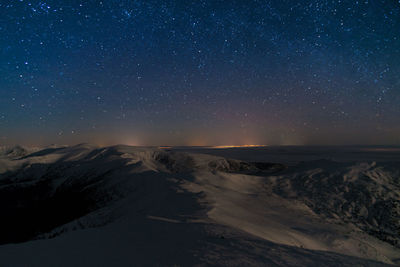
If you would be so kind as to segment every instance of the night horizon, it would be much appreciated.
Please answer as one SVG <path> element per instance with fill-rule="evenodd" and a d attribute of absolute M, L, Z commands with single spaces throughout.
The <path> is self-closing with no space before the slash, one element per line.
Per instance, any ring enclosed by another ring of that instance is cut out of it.
<path fill-rule="evenodd" d="M 0 2 L 0 266 L 86 267 L 167 266 L 278 266 L 288 267 L 385 266 L 400 266 L 400 0 L 245 0 L 4 0 Z"/>

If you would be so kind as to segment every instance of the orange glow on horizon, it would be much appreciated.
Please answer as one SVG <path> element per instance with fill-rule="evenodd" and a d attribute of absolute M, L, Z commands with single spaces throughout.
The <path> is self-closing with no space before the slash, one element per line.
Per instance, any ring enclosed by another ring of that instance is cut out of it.
<path fill-rule="evenodd" d="M 197 147 L 217 149 L 234 148 L 246 148 L 263 147 L 267 147 L 267 145 L 220 145 L 216 146 L 188 146 L 191 147 Z M 162 149 L 171 149 L 175 147 L 176 146 L 160 146 L 157 148 Z"/>
<path fill-rule="evenodd" d="M 222 145 L 220 146 L 211 146 L 210 148 L 222 149 L 225 148 L 241 148 L 258 147 L 265 147 L 268 145 Z"/>

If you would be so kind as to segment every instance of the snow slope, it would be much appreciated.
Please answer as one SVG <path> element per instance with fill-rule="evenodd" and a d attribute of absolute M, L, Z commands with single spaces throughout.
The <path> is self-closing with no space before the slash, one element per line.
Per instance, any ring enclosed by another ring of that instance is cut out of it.
<path fill-rule="evenodd" d="M 338 162 L 330 160 L 313 160 L 288 166 L 282 164 L 252 163 L 211 155 L 162 150 L 155 148 L 122 146 L 104 147 L 83 144 L 71 147 L 50 147 L 42 149 L 10 148 L 0 150 L 0 266 L 58 266 L 211 265 L 332 266 L 343 265 L 376 266 L 388 264 L 400 264 L 400 201 L 399 162 Z"/>

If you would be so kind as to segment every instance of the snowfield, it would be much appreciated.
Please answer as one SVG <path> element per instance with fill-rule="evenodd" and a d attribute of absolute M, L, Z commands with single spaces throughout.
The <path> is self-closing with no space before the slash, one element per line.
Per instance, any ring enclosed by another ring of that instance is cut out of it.
<path fill-rule="evenodd" d="M 165 149 L 123 146 L 101 147 L 85 144 L 74 146 L 35 148 L 0 148 L 0 266 L 190 266 L 194 265 L 235 266 L 378 266 L 400 265 L 400 148 L 322 148 L 292 147 L 230 149 L 194 148 L 177 148 Z"/>

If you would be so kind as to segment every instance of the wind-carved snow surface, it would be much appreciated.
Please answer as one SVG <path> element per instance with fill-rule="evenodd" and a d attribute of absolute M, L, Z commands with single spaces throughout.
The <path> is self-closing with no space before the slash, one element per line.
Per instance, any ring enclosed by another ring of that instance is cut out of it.
<path fill-rule="evenodd" d="M 313 160 L 290 166 L 265 162 L 247 162 L 211 155 L 126 146 L 100 147 L 84 144 L 71 147 L 50 147 L 42 149 L 29 149 L 21 147 L 0 149 L 0 266 L 83 266 L 188 265 L 323 266 L 375 266 L 400 263 L 400 162 L 338 162 L 327 160 Z"/>

